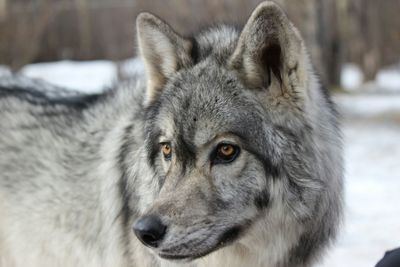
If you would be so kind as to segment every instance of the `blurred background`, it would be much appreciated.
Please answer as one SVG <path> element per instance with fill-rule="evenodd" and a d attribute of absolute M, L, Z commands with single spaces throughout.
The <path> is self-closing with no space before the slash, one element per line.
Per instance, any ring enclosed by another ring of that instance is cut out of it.
<path fill-rule="evenodd" d="M 230 0 L 80 0 L 0 0 L 0 63 L 9 66 L 14 71 L 20 70 L 24 65 L 35 62 L 45 62 L 61 60 L 84 60 L 105 59 L 117 61 L 135 56 L 135 18 L 140 11 L 151 11 L 167 21 L 180 33 L 189 34 L 211 23 L 226 22 L 242 25 L 260 0 L 234 1 Z M 341 85 L 341 72 L 345 63 L 357 64 L 358 68 L 351 65 L 353 70 L 363 72 L 359 82 L 374 80 L 381 69 L 399 62 L 400 56 L 400 0 L 379 1 L 375 0 L 277 0 L 283 7 L 304 36 L 314 62 L 323 82 L 327 85 L 336 87 Z"/>
<path fill-rule="evenodd" d="M 319 266 L 323 267 L 372 266 L 383 256 L 385 250 L 400 247 L 400 153 L 400 0 L 277 0 L 303 35 L 321 82 L 331 90 L 342 115 L 345 149 L 346 187 L 346 217 L 340 238 Z M 17 77 L 22 82 L 38 83 L 42 80 L 57 86 L 87 92 L 95 92 L 114 85 L 143 70 L 140 59 L 136 58 L 135 41 L 135 18 L 140 11 L 148 11 L 156 14 L 173 26 L 178 32 L 187 35 L 208 25 L 220 22 L 242 25 L 260 0 L 12 0 L 0 0 L 0 77 L 3 82 Z"/>

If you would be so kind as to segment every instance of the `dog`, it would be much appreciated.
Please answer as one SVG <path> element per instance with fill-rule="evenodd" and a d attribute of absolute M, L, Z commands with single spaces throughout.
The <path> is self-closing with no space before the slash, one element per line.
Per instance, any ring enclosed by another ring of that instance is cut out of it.
<path fill-rule="evenodd" d="M 315 263 L 335 238 L 342 216 L 343 172 L 341 135 L 335 106 L 314 73 L 302 38 L 280 7 L 272 2 L 263 2 L 253 12 L 242 30 L 226 25 L 215 26 L 188 38 L 181 36 L 162 20 L 149 13 L 141 13 L 137 19 L 138 48 L 144 63 L 145 73 L 106 92 L 93 95 L 58 95 L 25 86 L 3 86 L 0 91 L 0 267 L 109 266 L 193 266 L 229 266 L 308 267 Z"/>

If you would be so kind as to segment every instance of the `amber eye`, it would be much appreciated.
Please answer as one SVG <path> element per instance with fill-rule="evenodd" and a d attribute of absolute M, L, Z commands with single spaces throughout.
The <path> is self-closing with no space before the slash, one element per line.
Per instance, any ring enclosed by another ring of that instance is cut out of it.
<path fill-rule="evenodd" d="M 168 160 L 172 159 L 171 158 L 172 150 L 170 143 L 161 143 L 161 149 L 165 159 Z"/>
<path fill-rule="evenodd" d="M 217 146 L 216 151 L 212 160 L 214 164 L 223 163 L 229 163 L 236 159 L 239 154 L 240 150 L 238 146 L 230 144 L 229 144 L 222 143 Z"/>
<path fill-rule="evenodd" d="M 225 144 L 227 145 L 221 145 L 218 150 L 219 155 L 223 157 L 229 157 L 233 155 L 235 151 L 235 148 L 231 145 Z"/>

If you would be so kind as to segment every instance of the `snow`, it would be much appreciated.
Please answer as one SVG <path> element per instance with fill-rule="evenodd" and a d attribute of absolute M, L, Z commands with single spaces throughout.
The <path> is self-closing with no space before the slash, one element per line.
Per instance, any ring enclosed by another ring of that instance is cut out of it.
<path fill-rule="evenodd" d="M 349 92 L 356 92 L 360 91 L 367 92 L 400 92 L 400 64 L 390 66 L 380 70 L 377 73 L 374 81 L 364 81 L 364 74 L 359 66 L 355 64 L 347 63 L 349 64 L 344 64 L 341 71 L 340 84 L 343 89 Z"/>
<path fill-rule="evenodd" d="M 349 91 L 353 91 L 359 89 L 362 84 L 364 80 L 364 75 L 360 67 L 355 64 L 347 63 L 349 64 L 344 64 L 341 71 L 340 83 L 342 88 Z"/>
<path fill-rule="evenodd" d="M 340 95 L 335 98 L 343 114 L 343 123 L 345 154 L 346 183 L 346 220 L 338 241 L 320 267 L 374 266 L 387 250 L 400 246 L 400 117 L 400 95 Z"/>
<path fill-rule="evenodd" d="M 55 85 L 65 87 L 65 88 L 79 90 L 88 93 L 98 91 L 111 86 L 117 81 L 117 65 L 110 61 L 103 60 L 80 62 L 69 61 L 68 60 L 50 63 L 37 63 L 28 65 L 21 69 L 20 74 L 30 78 L 41 79 Z"/>
<path fill-rule="evenodd" d="M 30 64 L 21 69 L 20 74 L 29 78 L 42 80 L 52 84 L 70 89 L 79 90 L 86 93 L 97 92 L 113 86 L 117 81 L 130 78 L 136 75 L 144 73 L 144 67 L 142 61 L 136 57 L 119 62 L 115 62 L 103 60 L 91 61 L 68 61 L 68 60 L 50 63 L 42 63 Z M 0 68 L 0 76 L 2 73 L 7 74 L 6 68 Z"/>
<path fill-rule="evenodd" d="M 340 106 L 341 112 L 345 118 L 351 118 L 355 116 L 362 117 L 369 117 L 380 114 L 387 113 L 396 113 L 400 108 L 399 95 L 393 94 L 388 95 L 376 94 L 365 94 L 349 95 L 344 94 L 340 95 L 336 95 L 335 99 Z"/>
<path fill-rule="evenodd" d="M 376 77 L 376 82 L 379 88 L 384 88 L 389 91 L 395 91 L 400 92 L 400 66 L 397 67 L 399 68 L 390 68 L 382 70 L 379 71 Z"/>
<path fill-rule="evenodd" d="M 342 73 L 342 85 L 351 90 L 353 94 L 343 94 L 335 95 L 335 99 L 343 116 L 343 126 L 345 151 L 346 187 L 346 219 L 339 238 L 329 251 L 328 256 L 320 263 L 318 267 L 361 267 L 374 266 L 383 255 L 385 251 L 400 246 L 400 95 L 393 92 L 400 92 L 400 68 L 385 69 L 378 73 L 376 81 L 370 84 L 375 93 L 361 94 L 359 89 L 363 80 L 363 75 L 358 66 L 346 66 Z M 87 92 L 96 92 L 110 86 L 119 79 L 128 78 L 137 74 L 143 74 L 143 65 L 141 61 L 135 58 L 117 63 L 107 61 L 79 62 L 65 61 L 51 63 L 31 64 L 22 69 L 21 73 L 29 77 L 41 79 L 60 86 Z M 387 88 L 391 88 L 391 94 L 379 94 L 375 88 Z M 11 74 L 7 69 L 0 67 L 0 76 Z M 38 81 L 33 82 L 39 86 L 42 82 Z M 27 82 L 21 77 L 22 81 Z"/>
<path fill-rule="evenodd" d="M 132 77 L 136 75 L 144 74 L 144 65 L 141 59 L 136 57 L 137 58 L 132 58 L 124 60 L 119 63 L 120 69 L 120 78 L 125 79 Z"/>
<path fill-rule="evenodd" d="M 7 76 L 11 76 L 11 74 L 12 74 L 10 69 L 6 66 L 2 65 L 0 65 L 0 77 L 2 78 Z"/>

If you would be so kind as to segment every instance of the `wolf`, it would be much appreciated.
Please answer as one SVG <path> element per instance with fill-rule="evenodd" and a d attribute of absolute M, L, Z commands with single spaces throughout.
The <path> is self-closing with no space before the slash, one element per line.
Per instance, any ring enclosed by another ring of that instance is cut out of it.
<path fill-rule="evenodd" d="M 137 19 L 137 35 L 139 51 L 144 63 L 146 73 L 103 93 L 88 95 L 60 95 L 27 86 L 1 86 L 0 98 L 0 267 L 35 267 L 74 266 L 97 267 L 203 266 L 306 267 L 313 265 L 335 238 L 342 215 L 343 168 L 341 136 L 337 112 L 327 92 L 320 86 L 299 33 L 279 6 L 272 2 L 263 2 L 253 12 L 242 30 L 226 25 L 212 27 L 190 37 L 181 36 L 162 20 L 149 13 L 141 13 Z"/>

